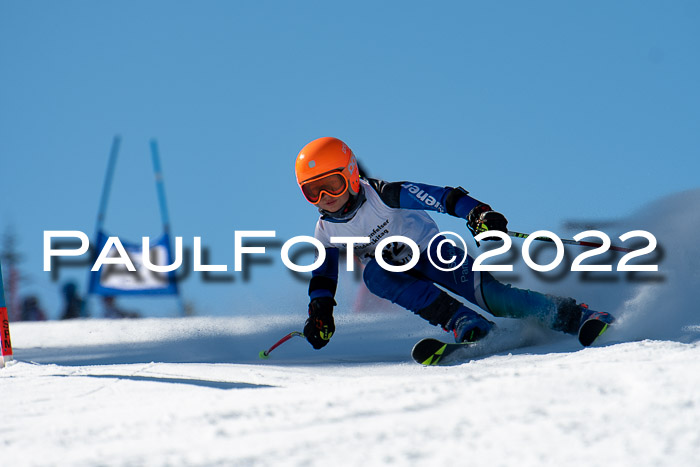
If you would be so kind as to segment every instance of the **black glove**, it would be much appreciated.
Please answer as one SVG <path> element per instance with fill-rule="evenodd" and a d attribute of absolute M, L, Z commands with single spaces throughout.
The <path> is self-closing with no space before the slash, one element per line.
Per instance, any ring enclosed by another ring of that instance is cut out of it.
<path fill-rule="evenodd" d="M 492 208 L 487 204 L 482 203 L 473 208 L 470 212 L 467 218 L 467 226 L 474 236 L 485 231 L 494 230 L 502 231 L 507 233 L 507 220 L 503 214 L 492 210 Z M 484 240 L 497 240 L 493 237 L 491 238 L 487 238 Z"/>
<path fill-rule="evenodd" d="M 303 332 L 305 337 L 314 349 L 319 349 L 327 345 L 335 330 L 333 315 L 333 307 L 337 304 L 332 297 L 320 297 L 311 300 L 308 311 L 309 317 L 306 321 Z"/>

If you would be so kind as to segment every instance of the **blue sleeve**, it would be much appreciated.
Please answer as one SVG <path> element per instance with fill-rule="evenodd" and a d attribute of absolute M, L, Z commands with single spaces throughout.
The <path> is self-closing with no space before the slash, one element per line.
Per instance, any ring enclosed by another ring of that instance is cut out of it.
<path fill-rule="evenodd" d="M 310 299 L 322 297 L 334 297 L 336 291 L 338 279 L 339 249 L 332 247 L 326 247 L 326 259 L 317 269 L 312 272 L 312 277 L 309 284 L 309 295 Z"/>
<path fill-rule="evenodd" d="M 399 207 L 406 209 L 415 209 L 436 211 L 442 213 L 446 213 L 461 218 L 466 218 L 471 210 L 478 205 L 482 203 L 468 195 L 466 191 L 460 187 L 458 188 L 434 186 L 420 183 L 408 182 L 404 182 L 400 184 L 399 199 Z"/>

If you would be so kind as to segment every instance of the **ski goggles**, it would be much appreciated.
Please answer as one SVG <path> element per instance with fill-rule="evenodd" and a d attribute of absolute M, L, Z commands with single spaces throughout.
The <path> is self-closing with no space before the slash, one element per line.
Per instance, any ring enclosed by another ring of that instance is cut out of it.
<path fill-rule="evenodd" d="M 332 172 L 304 182 L 300 186 L 305 197 L 311 204 L 317 204 L 320 200 L 323 193 L 331 197 L 336 198 L 345 194 L 348 189 L 349 184 L 344 174 L 340 172 Z"/>

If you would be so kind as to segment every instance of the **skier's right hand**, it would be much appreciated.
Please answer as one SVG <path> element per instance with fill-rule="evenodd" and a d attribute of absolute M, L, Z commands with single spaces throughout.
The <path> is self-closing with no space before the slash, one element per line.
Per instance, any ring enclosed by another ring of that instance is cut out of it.
<path fill-rule="evenodd" d="M 305 324 L 303 332 L 305 337 L 314 349 L 320 349 L 327 345 L 335 330 L 333 315 L 333 307 L 337 304 L 332 297 L 319 297 L 311 300 L 308 311 L 309 316 Z"/>

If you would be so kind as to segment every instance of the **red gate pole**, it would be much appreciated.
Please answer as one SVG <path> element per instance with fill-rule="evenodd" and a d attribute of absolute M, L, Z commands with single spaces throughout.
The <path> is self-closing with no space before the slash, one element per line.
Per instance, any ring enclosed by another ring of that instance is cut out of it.
<path fill-rule="evenodd" d="M 3 367 L 13 361 L 13 354 L 10 335 L 8 311 L 6 306 L 3 281 L 2 278 L 2 270 L 0 265 L 0 351 L 0 367 Z"/>

